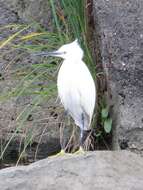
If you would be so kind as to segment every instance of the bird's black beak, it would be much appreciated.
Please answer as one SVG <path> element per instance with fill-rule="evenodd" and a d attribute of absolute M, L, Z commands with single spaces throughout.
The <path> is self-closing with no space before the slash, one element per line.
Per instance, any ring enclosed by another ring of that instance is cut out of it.
<path fill-rule="evenodd" d="M 64 54 L 64 52 L 54 51 L 52 52 L 47 52 L 35 53 L 32 55 L 39 56 L 45 56 L 46 57 L 51 56 L 60 57 L 60 55 Z"/>

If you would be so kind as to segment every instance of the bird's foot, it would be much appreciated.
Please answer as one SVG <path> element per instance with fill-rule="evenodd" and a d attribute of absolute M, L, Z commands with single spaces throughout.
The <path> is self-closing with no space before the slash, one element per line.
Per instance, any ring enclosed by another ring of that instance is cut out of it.
<path fill-rule="evenodd" d="M 60 152 L 54 155 L 50 156 L 50 158 L 58 157 L 61 156 L 70 155 L 68 152 L 67 154 L 63 148 Z"/>
<path fill-rule="evenodd" d="M 80 146 L 79 150 L 78 150 L 73 154 L 85 154 L 85 153 L 84 149 Z"/>
<path fill-rule="evenodd" d="M 58 153 L 54 155 L 50 156 L 50 158 L 61 156 L 64 156 L 66 154 L 64 150 L 62 148 L 61 151 Z"/>

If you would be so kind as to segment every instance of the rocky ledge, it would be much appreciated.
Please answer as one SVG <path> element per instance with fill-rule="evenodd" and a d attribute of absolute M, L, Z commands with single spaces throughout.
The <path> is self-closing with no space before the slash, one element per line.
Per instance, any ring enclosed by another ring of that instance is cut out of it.
<path fill-rule="evenodd" d="M 59 157 L 53 157 L 42 160 L 32 164 L 28 166 L 21 166 L 4 169 L 0 170 L 0 189 L 5 190 L 59 190 L 57 189 L 66 190 L 93 190 L 129 190 L 143 190 L 143 158 L 133 153 L 126 151 L 98 151 L 96 152 L 92 152 L 86 153 L 82 155 L 75 155 Z"/>

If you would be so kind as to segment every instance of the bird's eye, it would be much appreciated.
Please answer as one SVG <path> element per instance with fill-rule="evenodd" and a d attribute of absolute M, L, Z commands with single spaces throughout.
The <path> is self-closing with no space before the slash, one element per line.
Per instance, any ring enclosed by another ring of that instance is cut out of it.
<path fill-rule="evenodd" d="M 66 54 L 66 51 L 64 51 L 63 54 Z"/>

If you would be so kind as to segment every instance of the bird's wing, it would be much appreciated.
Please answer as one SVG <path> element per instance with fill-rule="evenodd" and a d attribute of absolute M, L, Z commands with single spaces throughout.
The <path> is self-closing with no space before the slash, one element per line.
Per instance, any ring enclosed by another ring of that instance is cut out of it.
<path fill-rule="evenodd" d="M 94 82 L 88 69 L 84 63 L 80 63 L 76 63 L 78 64 L 71 68 L 68 64 L 66 69 L 66 65 L 62 67 L 58 77 L 58 87 L 59 95 L 61 99 L 61 101 L 65 108 L 69 113 L 72 117 L 77 125 L 81 128 L 83 127 L 82 115 L 84 114 L 84 130 L 88 130 L 91 120 L 94 108 L 95 102 L 95 87 Z"/>
<path fill-rule="evenodd" d="M 89 126 L 92 118 L 92 117 L 95 105 L 96 95 L 96 91 L 94 82 L 92 77 L 86 65 L 83 62 L 82 67 L 81 69 L 80 67 L 80 74 L 81 72 L 80 77 L 79 84 L 77 86 L 79 87 L 78 90 L 80 94 L 80 104 L 81 104 L 84 111 L 89 117 L 89 122 L 90 120 L 89 124 Z"/>

